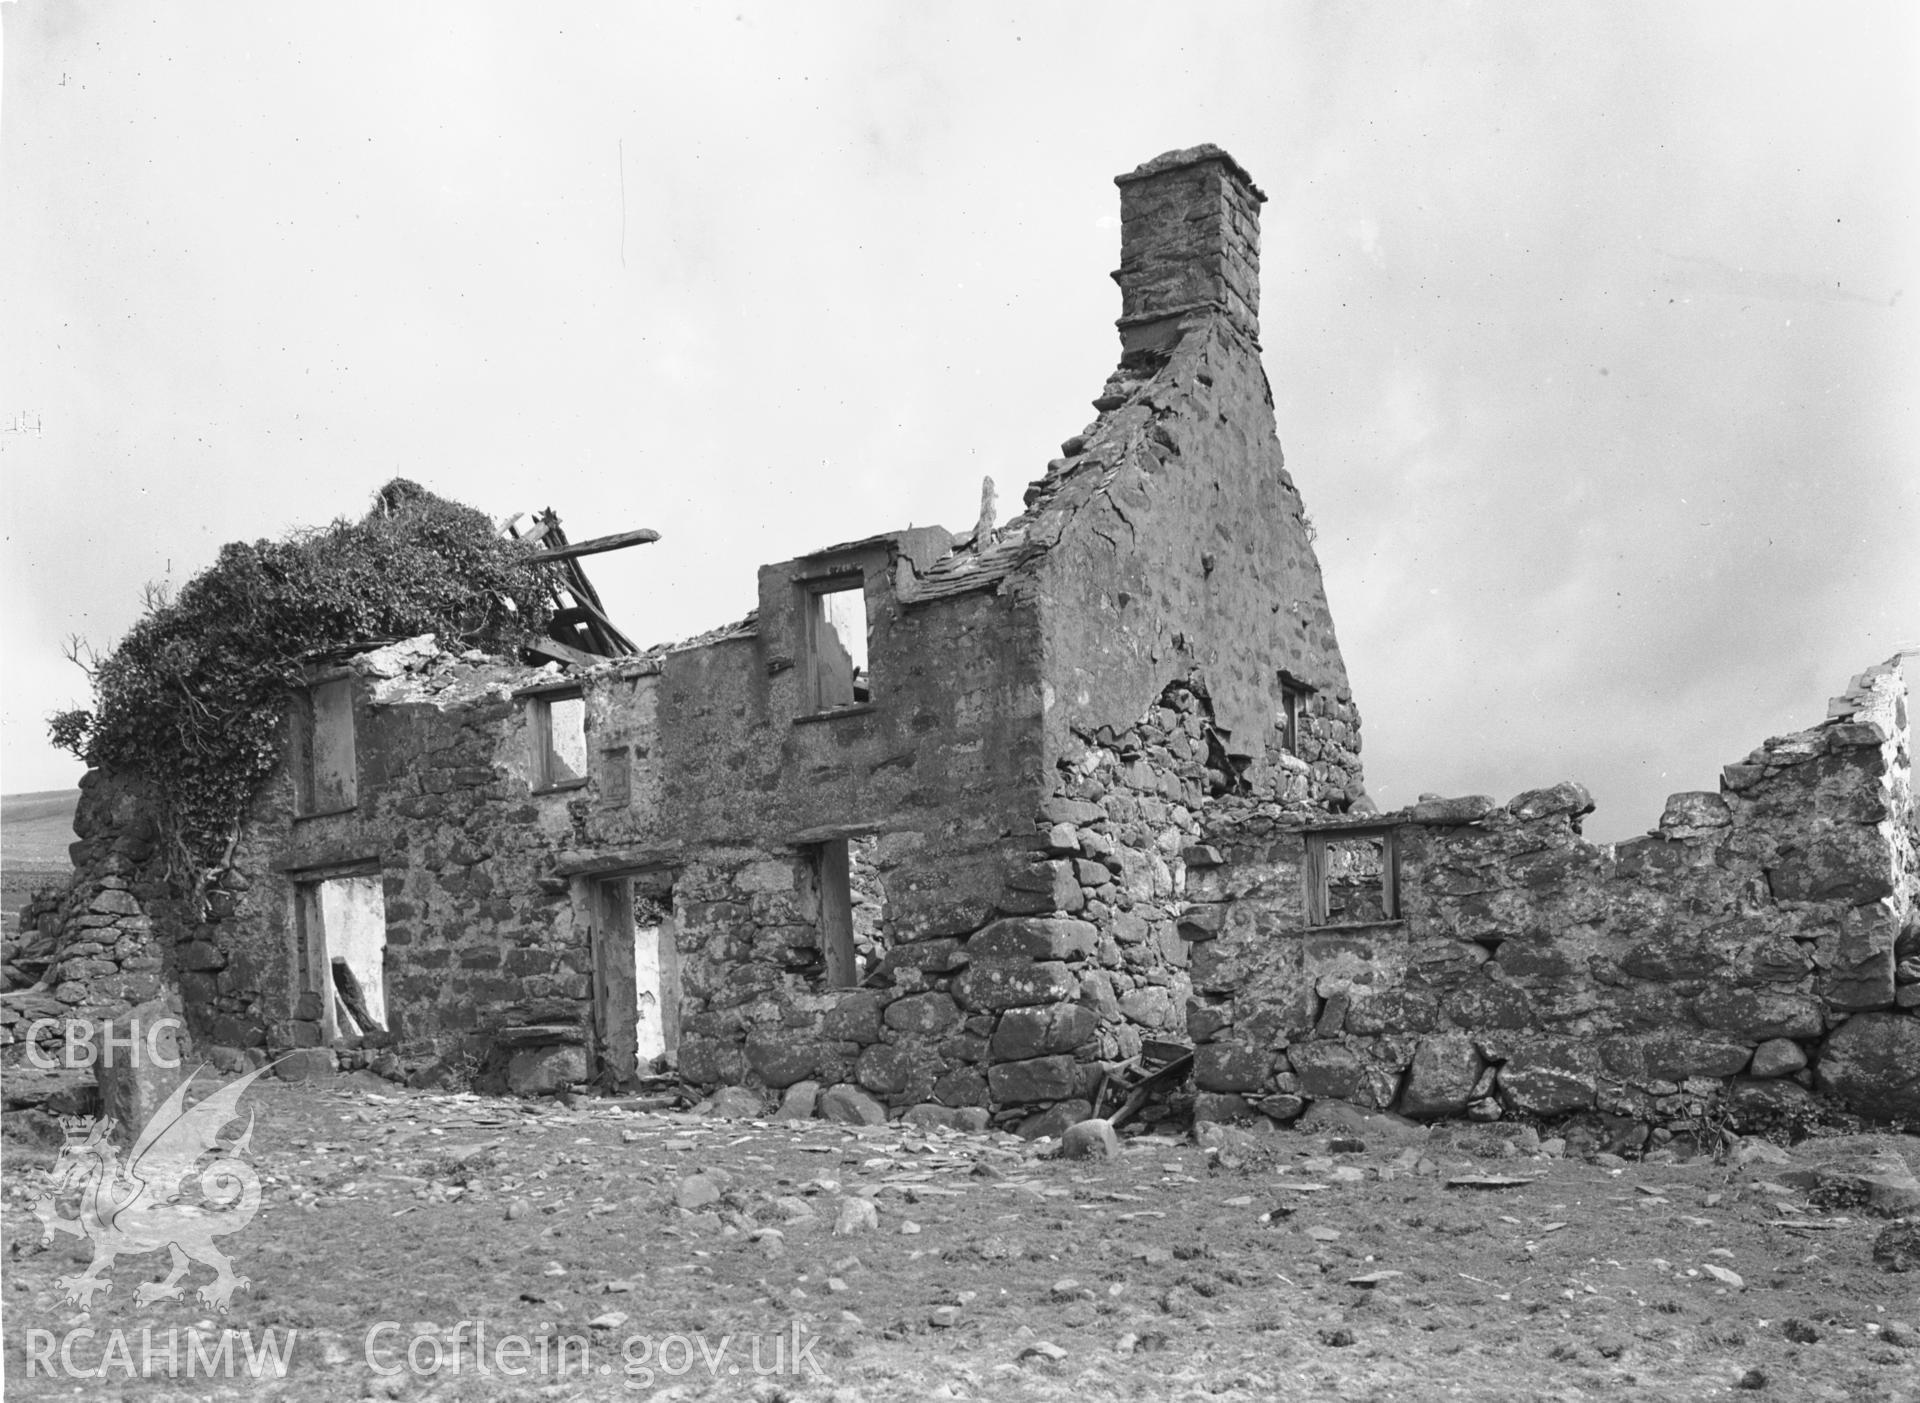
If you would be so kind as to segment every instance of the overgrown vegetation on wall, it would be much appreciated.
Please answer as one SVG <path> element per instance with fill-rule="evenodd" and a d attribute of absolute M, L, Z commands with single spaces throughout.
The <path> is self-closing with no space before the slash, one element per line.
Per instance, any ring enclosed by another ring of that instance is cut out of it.
<path fill-rule="evenodd" d="M 539 566 L 528 562 L 526 546 L 500 535 L 486 515 L 398 478 L 381 488 L 367 517 L 273 541 L 230 544 L 173 599 L 154 598 L 147 613 L 111 653 L 87 666 L 95 705 L 50 717 L 51 739 L 92 767 L 137 776 L 150 783 L 177 875 L 187 879 L 219 861 L 252 795 L 278 764 L 280 728 L 289 688 L 300 684 L 303 660 L 316 651 L 376 639 L 435 633 L 445 642 L 509 654 L 545 627 L 549 612 Z"/>

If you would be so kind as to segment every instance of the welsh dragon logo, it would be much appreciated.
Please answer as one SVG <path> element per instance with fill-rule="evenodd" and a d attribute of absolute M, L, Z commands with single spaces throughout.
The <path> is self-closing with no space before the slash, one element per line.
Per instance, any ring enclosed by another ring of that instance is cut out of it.
<path fill-rule="evenodd" d="M 218 1133 L 237 1116 L 240 1096 L 266 1068 L 261 1068 L 219 1089 L 190 1108 L 184 1103 L 193 1075 L 184 1080 L 141 1130 L 123 1164 L 111 1137 L 114 1120 L 63 1119 L 66 1140 L 54 1165 L 50 1189 L 33 1207 L 43 1226 L 43 1247 L 59 1232 L 90 1239 L 95 1253 L 85 1272 L 56 1278 L 67 1299 L 90 1311 L 94 1295 L 112 1290 L 105 1276 L 120 1254 L 135 1255 L 170 1248 L 173 1268 L 165 1280 L 140 1284 L 133 1295 L 137 1306 L 182 1295 L 181 1281 L 195 1261 L 214 1269 L 215 1278 L 197 1291 L 198 1300 L 226 1312 L 234 1289 L 247 1287 L 249 1279 L 235 1276 L 230 1259 L 214 1245 L 214 1238 L 238 1233 L 253 1219 L 262 1195 L 258 1174 L 245 1159 L 254 1125 L 250 1114 L 245 1132 L 231 1146 L 218 1143 Z M 197 1169 L 204 1203 L 181 1203 L 182 1189 Z M 80 1198 L 78 1217 L 62 1216 L 56 1203 L 77 1191 Z M 202 1167 L 200 1161 L 211 1152 L 216 1156 Z"/>

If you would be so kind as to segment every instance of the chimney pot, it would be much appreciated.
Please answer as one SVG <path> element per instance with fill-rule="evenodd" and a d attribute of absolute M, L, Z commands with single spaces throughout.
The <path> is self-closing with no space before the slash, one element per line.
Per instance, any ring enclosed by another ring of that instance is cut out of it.
<path fill-rule="evenodd" d="M 1252 340 L 1258 341 L 1259 207 L 1267 198 L 1229 153 L 1210 144 L 1164 153 L 1115 180 L 1121 191 L 1122 236 L 1121 267 L 1112 275 L 1122 290 L 1121 340 L 1127 352 L 1163 346 L 1178 338 L 1183 319 L 1197 312 L 1220 312 Z"/>

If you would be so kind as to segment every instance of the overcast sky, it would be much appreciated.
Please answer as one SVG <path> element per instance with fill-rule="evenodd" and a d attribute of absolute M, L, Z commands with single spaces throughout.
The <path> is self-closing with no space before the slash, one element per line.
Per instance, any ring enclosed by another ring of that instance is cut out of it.
<path fill-rule="evenodd" d="M 760 563 L 908 523 L 969 526 L 984 473 L 1010 507 L 1090 411 L 1116 353 L 1117 175 L 1160 151 L 1210 140 L 1230 149 L 1265 188 L 1263 343 L 1289 463 L 1306 498 L 1365 732 L 1369 787 L 1382 805 L 1583 778 L 1602 806 L 1588 832 L 1614 838 L 1651 826 L 1667 791 L 1703 787 L 1766 736 L 1813 723 L 1854 671 L 1920 639 L 1920 468 L 1916 468 L 1917 10 L 1910 4 L 833 4 L 159 3 L 1 2 L 0 475 L 4 475 L 4 789 L 64 787 L 79 770 L 45 745 L 43 716 L 86 697 L 62 637 L 110 645 L 135 619 L 144 582 L 183 582 L 228 542 L 363 513 L 376 486 L 399 473 L 500 516 L 553 505 L 576 538 L 646 525 L 661 543 L 588 562 L 617 622 L 644 644 L 681 637 L 745 613 Z"/>

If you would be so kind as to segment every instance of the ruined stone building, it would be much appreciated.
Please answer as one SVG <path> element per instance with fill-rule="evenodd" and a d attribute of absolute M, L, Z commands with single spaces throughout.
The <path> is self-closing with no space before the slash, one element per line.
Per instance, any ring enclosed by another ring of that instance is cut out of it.
<path fill-rule="evenodd" d="M 698 1086 L 854 1085 L 890 1109 L 932 1105 L 1038 1131 L 1082 1117 L 1140 1070 L 1190 1058 L 1198 1114 L 1290 1120 L 1317 1098 L 1429 1117 L 1605 1113 L 1643 1125 L 1680 1123 L 1717 1103 L 1792 1113 L 1817 1087 L 1871 1117 L 1920 1117 L 1920 962 L 1908 724 L 1897 664 L 1864 673 L 1822 722 L 1725 768 L 1718 791 L 1677 795 L 1646 838 L 1596 847 L 1579 834 L 1591 801 L 1577 784 L 1374 812 L 1363 791 L 1359 727 L 1299 492 L 1284 465 L 1258 342 L 1259 189 L 1227 153 L 1203 147 L 1164 155 L 1121 177 L 1120 356 L 1095 409 L 1002 527 L 883 531 L 760 569 L 757 609 L 737 625 L 631 657 L 569 668 L 442 651 L 431 637 L 343 654 L 317 667 L 288 715 L 287 758 L 204 900 L 190 907 L 155 877 L 137 789 L 98 773 L 85 784 L 74 886 L 56 911 L 63 959 L 38 1000 L 73 1014 L 114 1010 L 175 986 L 201 1046 L 282 1056 L 289 1075 L 346 1062 L 397 1076 L 534 1090 L 668 1069 Z M 360 991 L 362 1019 L 337 997 L 336 964 Z"/>

